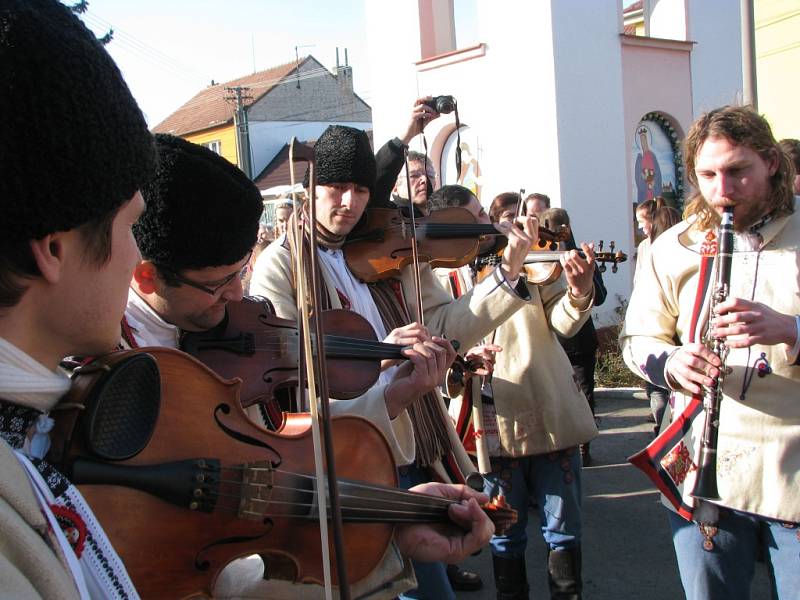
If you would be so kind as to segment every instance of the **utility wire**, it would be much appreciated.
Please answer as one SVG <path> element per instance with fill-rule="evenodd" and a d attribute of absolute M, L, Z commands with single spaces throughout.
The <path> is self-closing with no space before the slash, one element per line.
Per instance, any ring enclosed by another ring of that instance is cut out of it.
<path fill-rule="evenodd" d="M 232 82 L 221 83 L 215 86 L 219 90 L 215 90 L 210 93 L 204 93 L 201 97 L 196 97 L 181 106 L 172 113 L 206 105 L 210 102 L 217 99 L 224 98 L 225 93 L 224 88 L 229 86 L 234 82 L 239 81 L 245 77 L 230 81 Z M 297 80 L 295 77 L 289 78 L 285 76 L 260 81 L 256 83 L 241 83 L 238 85 L 245 85 L 250 90 L 254 92 L 256 96 L 259 95 L 259 90 L 265 90 L 282 85 L 295 84 Z M 319 68 L 301 74 L 300 79 L 302 81 L 324 76 L 332 74 L 325 68 Z M 207 89 L 197 93 L 207 92 Z"/>
<path fill-rule="evenodd" d="M 89 10 L 82 16 L 88 23 L 103 29 L 113 29 L 115 45 L 123 47 L 130 52 L 147 61 L 162 67 L 187 79 L 206 82 L 212 80 L 208 76 L 180 62 L 159 50 L 148 45 L 125 31 L 118 28 L 108 21 Z"/>

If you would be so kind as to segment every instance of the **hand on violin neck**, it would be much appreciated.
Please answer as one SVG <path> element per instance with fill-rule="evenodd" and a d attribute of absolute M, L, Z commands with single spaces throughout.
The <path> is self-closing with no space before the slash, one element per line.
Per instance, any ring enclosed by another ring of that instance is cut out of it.
<path fill-rule="evenodd" d="M 431 336 L 429 330 L 423 325 L 417 322 L 414 322 L 407 325 L 396 328 L 389 333 L 384 340 L 385 343 L 389 343 L 409 346 L 431 340 Z"/>
<path fill-rule="evenodd" d="M 393 329 L 386 337 L 383 341 L 387 343 L 411 347 L 418 343 L 422 343 L 431 340 L 431 334 L 424 325 L 414 322 L 407 325 Z M 386 359 L 381 362 L 381 370 L 400 364 L 401 360 L 390 359 Z"/>
<path fill-rule="evenodd" d="M 397 527 L 395 534 L 395 540 L 401 553 L 405 556 L 419 561 L 457 563 L 487 545 L 495 530 L 494 525 L 479 505 L 488 501 L 488 496 L 464 486 L 431 482 L 412 487 L 410 491 L 443 497 L 454 501 L 448 509 L 448 516 L 459 528 L 446 525 L 408 525 Z"/>
<path fill-rule="evenodd" d="M 449 341 L 438 337 L 432 337 L 429 341 L 416 343 L 402 352 L 409 359 L 398 368 L 393 379 L 387 387 L 384 393 L 385 400 L 390 418 L 394 418 L 416 399 L 426 393 L 433 391 L 444 382 L 448 369 L 455 359 L 456 353 Z"/>
<path fill-rule="evenodd" d="M 580 253 L 576 250 L 571 250 L 565 253 L 561 256 L 560 260 L 571 294 L 576 298 L 583 298 L 591 294 L 594 284 L 593 278 L 595 266 L 595 256 L 593 250 L 593 244 L 581 243 L 581 248 L 586 258 L 581 257 Z"/>
<path fill-rule="evenodd" d="M 538 240 L 538 220 L 534 215 L 517 217 L 513 222 L 508 221 L 499 224 L 509 240 L 504 250 L 501 267 L 506 279 L 512 282 L 518 278 L 526 257 Z"/>

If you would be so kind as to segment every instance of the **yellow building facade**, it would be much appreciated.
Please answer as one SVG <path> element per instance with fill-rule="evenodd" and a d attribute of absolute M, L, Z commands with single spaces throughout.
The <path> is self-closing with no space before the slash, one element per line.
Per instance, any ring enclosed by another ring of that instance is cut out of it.
<path fill-rule="evenodd" d="M 759 112 L 765 115 L 772 127 L 774 135 L 779 139 L 788 138 L 800 139 L 800 110 L 798 106 L 800 62 L 800 0 L 756 0 L 754 7 L 755 16 L 758 99 Z"/>
<path fill-rule="evenodd" d="M 188 141 L 199 145 L 203 145 L 209 147 L 234 165 L 238 165 L 238 156 L 236 144 L 235 127 L 233 124 L 227 124 L 222 126 L 205 130 L 195 133 L 184 134 L 182 137 Z"/>

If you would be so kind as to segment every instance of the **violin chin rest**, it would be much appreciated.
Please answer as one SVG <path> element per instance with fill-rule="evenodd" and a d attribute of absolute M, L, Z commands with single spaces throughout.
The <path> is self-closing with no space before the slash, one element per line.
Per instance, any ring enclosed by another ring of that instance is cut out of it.
<path fill-rule="evenodd" d="M 158 366 L 153 356 L 145 353 L 136 353 L 113 365 L 93 386 L 86 400 L 86 410 L 82 418 L 81 427 L 87 449 L 95 456 L 107 460 L 126 460 L 138 454 L 146 447 L 154 432 L 159 413 L 161 385 Z"/>

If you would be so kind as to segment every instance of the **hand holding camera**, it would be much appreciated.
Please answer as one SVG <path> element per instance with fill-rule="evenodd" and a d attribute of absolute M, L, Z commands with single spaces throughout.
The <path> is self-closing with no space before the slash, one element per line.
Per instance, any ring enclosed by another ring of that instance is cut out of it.
<path fill-rule="evenodd" d="M 425 96 L 416 100 L 412 109 L 411 118 L 406 131 L 404 135 L 398 138 L 407 145 L 416 135 L 421 133 L 429 122 L 437 118 L 442 114 L 447 114 L 453 111 L 456 105 L 455 99 L 451 96 Z"/>
<path fill-rule="evenodd" d="M 448 114 L 452 112 L 456 109 L 456 101 L 454 97 L 450 95 L 441 95 L 433 97 L 428 97 L 423 103 L 439 114 Z"/>

